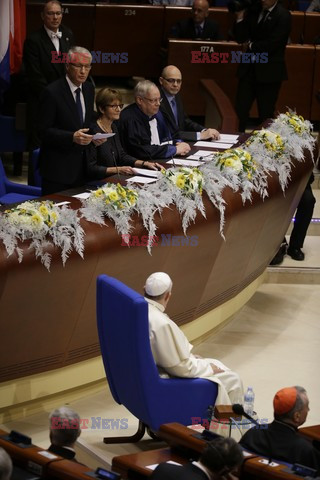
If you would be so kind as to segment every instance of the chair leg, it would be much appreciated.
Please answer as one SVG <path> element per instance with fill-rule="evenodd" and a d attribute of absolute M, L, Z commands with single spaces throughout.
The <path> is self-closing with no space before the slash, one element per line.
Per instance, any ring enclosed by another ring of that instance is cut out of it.
<path fill-rule="evenodd" d="M 156 435 L 157 434 L 153 432 L 150 428 L 150 427 L 147 426 L 146 429 L 148 434 L 153 440 L 158 441 L 162 441 L 161 438 Z"/>
<path fill-rule="evenodd" d="M 129 436 L 113 437 L 104 437 L 103 442 L 107 444 L 128 443 L 133 443 L 137 442 L 142 439 L 145 433 L 146 429 L 146 425 L 142 422 L 139 420 L 138 428 L 137 432 L 133 435 Z"/>

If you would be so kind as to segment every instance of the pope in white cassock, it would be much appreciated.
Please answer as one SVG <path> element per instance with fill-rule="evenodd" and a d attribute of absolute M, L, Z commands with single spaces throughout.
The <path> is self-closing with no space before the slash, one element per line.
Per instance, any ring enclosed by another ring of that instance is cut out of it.
<path fill-rule="evenodd" d="M 232 371 L 218 360 L 209 358 L 203 358 L 193 355 L 191 351 L 193 347 L 180 329 L 164 312 L 171 296 L 172 282 L 170 278 L 166 273 L 160 272 L 156 272 L 148 277 L 144 288 L 146 301 L 149 303 L 149 333 L 152 352 L 155 362 L 159 369 L 164 371 L 171 376 L 194 378 L 204 378 L 219 384 L 218 395 L 216 402 L 217 405 L 226 405 L 234 403 L 242 403 L 243 393 L 243 389 L 242 382 L 238 374 Z"/>

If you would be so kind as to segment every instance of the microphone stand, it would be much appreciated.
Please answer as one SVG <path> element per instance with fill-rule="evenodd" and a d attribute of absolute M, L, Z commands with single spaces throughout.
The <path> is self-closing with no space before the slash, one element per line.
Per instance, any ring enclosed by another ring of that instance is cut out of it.
<path fill-rule="evenodd" d="M 114 150 L 112 150 L 112 153 L 114 164 L 116 168 L 118 179 L 119 183 L 121 182 L 119 170 L 118 165 L 116 161 Z"/>

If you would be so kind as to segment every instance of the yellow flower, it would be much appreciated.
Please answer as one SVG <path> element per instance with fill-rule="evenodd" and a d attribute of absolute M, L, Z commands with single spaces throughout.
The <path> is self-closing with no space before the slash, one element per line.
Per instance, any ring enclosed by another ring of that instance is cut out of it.
<path fill-rule="evenodd" d="M 183 175 L 179 175 L 177 178 L 176 182 L 176 186 L 181 189 L 183 189 L 185 185 L 185 180 Z"/>
<path fill-rule="evenodd" d="M 53 220 L 55 223 L 58 219 L 58 217 L 56 213 L 57 212 L 51 212 L 51 216 L 50 214 L 51 220 Z"/>
<path fill-rule="evenodd" d="M 103 191 L 102 189 L 98 189 L 94 192 L 94 196 L 97 197 L 101 197 L 103 195 Z"/>
<path fill-rule="evenodd" d="M 39 214 L 34 214 L 33 216 L 32 214 L 31 220 L 32 224 L 36 226 L 39 225 L 41 225 L 42 221 L 42 220 Z"/>
<path fill-rule="evenodd" d="M 48 216 L 48 210 L 45 205 L 41 205 L 39 208 L 39 212 L 43 215 L 42 216 L 46 217 L 44 216 Z"/>
<path fill-rule="evenodd" d="M 115 201 L 119 200 L 119 196 L 118 196 L 117 192 L 113 191 L 114 192 L 110 192 L 109 197 L 110 201 L 116 202 Z"/>

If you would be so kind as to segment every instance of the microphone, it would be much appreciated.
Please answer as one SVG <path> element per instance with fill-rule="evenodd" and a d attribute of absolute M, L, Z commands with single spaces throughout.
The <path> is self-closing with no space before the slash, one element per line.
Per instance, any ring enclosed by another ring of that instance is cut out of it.
<path fill-rule="evenodd" d="M 213 158 L 213 153 L 210 153 L 210 154 L 202 156 L 199 157 L 200 162 L 201 161 L 208 157 L 212 156 Z"/>
<path fill-rule="evenodd" d="M 253 418 L 248 414 L 245 412 L 243 406 L 240 404 L 233 404 L 232 407 L 232 409 L 235 414 L 241 416 L 239 415 L 243 416 L 248 419 L 248 420 L 259 428 L 260 428 L 260 424 Z"/>
<path fill-rule="evenodd" d="M 114 150 L 111 151 L 115 167 L 116 167 L 117 174 L 119 183 L 121 182 L 120 177 L 118 165 L 116 161 Z"/>

